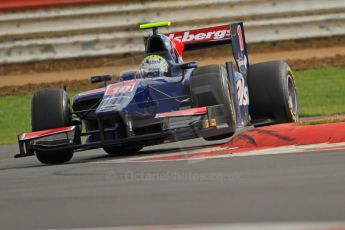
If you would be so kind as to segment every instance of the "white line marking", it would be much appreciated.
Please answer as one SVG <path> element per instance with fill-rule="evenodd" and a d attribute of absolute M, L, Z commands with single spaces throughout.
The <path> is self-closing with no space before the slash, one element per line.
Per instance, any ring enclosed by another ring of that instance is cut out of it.
<path fill-rule="evenodd" d="M 52 230 L 121 230 L 159 230 L 207 230 L 211 229 L 216 230 L 270 230 L 327 230 L 331 229 L 344 230 L 345 228 L 345 222 L 279 222 L 281 223 L 273 222 L 261 222 L 257 223 L 244 223 L 222 224 L 209 224 L 187 225 L 181 225 L 159 226 L 139 226 L 117 227 L 101 227 L 79 228 L 73 228 L 49 229 Z"/>
<path fill-rule="evenodd" d="M 266 149 L 256 150 L 248 150 L 247 152 L 243 152 L 231 153 L 231 150 L 238 150 L 238 148 L 229 148 L 217 146 L 217 147 L 204 148 L 189 150 L 183 150 L 180 152 L 161 154 L 146 156 L 136 156 L 123 159 L 108 160 L 93 162 L 96 163 L 145 163 L 152 162 L 175 161 L 185 161 L 187 160 L 192 162 L 207 159 L 227 158 L 236 157 L 259 156 L 270 155 L 274 155 L 292 153 L 310 152 L 313 151 L 326 150 L 334 148 L 345 149 L 345 141 L 340 143 L 326 143 L 307 145 L 298 145 L 275 147 Z M 175 157 L 183 156 L 185 158 L 171 159 L 163 159 L 151 160 L 151 158 L 156 158 Z M 208 152 L 215 152 L 216 155 L 210 156 L 198 156 L 197 154 L 207 153 Z M 217 151 L 224 151 L 224 150 L 229 152 L 225 153 L 221 153 L 217 154 Z M 197 155 L 190 157 L 188 156 L 193 154 Z"/>

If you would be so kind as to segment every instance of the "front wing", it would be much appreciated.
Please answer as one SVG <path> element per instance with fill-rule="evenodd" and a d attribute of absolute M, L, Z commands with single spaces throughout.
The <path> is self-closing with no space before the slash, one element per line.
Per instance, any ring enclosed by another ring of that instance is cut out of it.
<path fill-rule="evenodd" d="M 163 138 L 168 141 L 178 141 L 201 137 L 205 138 L 235 132 L 234 128 L 226 122 L 228 114 L 224 114 L 224 110 L 223 105 L 216 105 L 214 106 L 202 107 L 156 114 L 155 119 L 159 119 L 161 126 L 161 132 L 139 135 L 135 135 L 131 132 L 127 132 L 127 137 L 119 139 L 105 140 L 104 136 L 106 131 L 102 125 L 102 121 L 99 119 L 100 129 L 95 132 L 100 132 L 101 140 L 89 143 L 83 143 L 81 138 L 83 134 L 80 126 L 72 126 L 29 133 L 25 133 L 18 136 L 19 148 L 20 153 L 15 155 L 15 158 L 24 157 L 34 155 L 34 151 L 50 152 L 68 150 L 82 151 L 90 149 L 101 148 L 105 146 L 122 145 L 139 142 L 145 143 L 159 138 Z M 131 127 L 130 119 L 126 127 Z"/>

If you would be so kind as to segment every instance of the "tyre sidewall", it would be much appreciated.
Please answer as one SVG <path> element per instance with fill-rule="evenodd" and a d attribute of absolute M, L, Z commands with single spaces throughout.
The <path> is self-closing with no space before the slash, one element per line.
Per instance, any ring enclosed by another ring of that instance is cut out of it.
<path fill-rule="evenodd" d="M 269 61 L 271 62 L 258 63 L 250 66 L 248 77 L 248 82 L 250 102 L 250 114 L 252 120 L 271 119 L 277 123 L 296 122 L 298 121 L 298 107 L 297 94 L 293 77 L 292 72 L 287 63 L 282 61 Z M 296 112 L 293 111 L 291 102 L 289 96 L 289 91 L 288 84 L 289 80 L 293 84 L 293 88 L 296 96 Z"/>
<path fill-rule="evenodd" d="M 31 117 L 32 131 L 38 131 L 57 128 L 64 127 L 70 125 L 71 118 L 70 105 L 68 96 L 66 92 L 62 89 L 43 89 L 33 94 L 31 102 Z M 59 164 L 64 163 L 70 160 L 73 156 L 73 150 L 64 150 L 62 151 L 55 151 L 51 152 L 39 151 L 35 151 L 37 159 L 41 162 L 45 164 Z"/>

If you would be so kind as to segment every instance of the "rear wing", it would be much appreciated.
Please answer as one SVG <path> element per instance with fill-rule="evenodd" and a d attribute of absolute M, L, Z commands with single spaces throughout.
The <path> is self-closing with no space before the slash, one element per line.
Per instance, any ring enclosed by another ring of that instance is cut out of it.
<path fill-rule="evenodd" d="M 165 34 L 167 36 L 171 39 L 175 39 L 180 41 L 184 43 L 185 50 L 192 50 L 210 47 L 229 44 L 232 45 L 232 49 L 233 55 L 239 70 L 245 77 L 247 74 L 249 64 L 246 45 L 243 23 L 239 22 L 240 23 L 235 23 L 223 25 L 185 31 L 176 32 Z"/>

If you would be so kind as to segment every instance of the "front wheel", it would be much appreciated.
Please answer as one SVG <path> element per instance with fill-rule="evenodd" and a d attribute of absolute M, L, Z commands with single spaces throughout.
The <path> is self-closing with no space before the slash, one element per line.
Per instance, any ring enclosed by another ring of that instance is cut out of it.
<path fill-rule="evenodd" d="M 38 131 L 56 128 L 64 127 L 70 125 L 71 119 L 71 115 L 70 111 L 69 100 L 67 94 L 63 89 L 58 89 L 51 88 L 47 89 L 44 89 L 34 93 L 32 97 L 31 104 L 31 117 L 32 131 Z M 73 150 L 65 150 L 61 151 L 48 152 L 42 151 L 36 151 L 36 156 L 39 161 L 45 164 L 59 164 L 64 163 L 70 160 L 73 156 Z"/>
<path fill-rule="evenodd" d="M 190 91 L 191 95 L 192 107 L 198 107 L 218 105 L 223 105 L 223 113 L 226 117 L 225 120 L 229 127 L 228 132 L 217 135 L 212 136 L 202 137 L 206 140 L 217 140 L 226 138 L 232 136 L 236 129 L 236 120 L 233 102 L 231 98 L 228 79 L 226 70 L 223 66 L 217 65 L 210 65 L 206 66 L 200 67 L 193 70 L 190 80 Z"/>

